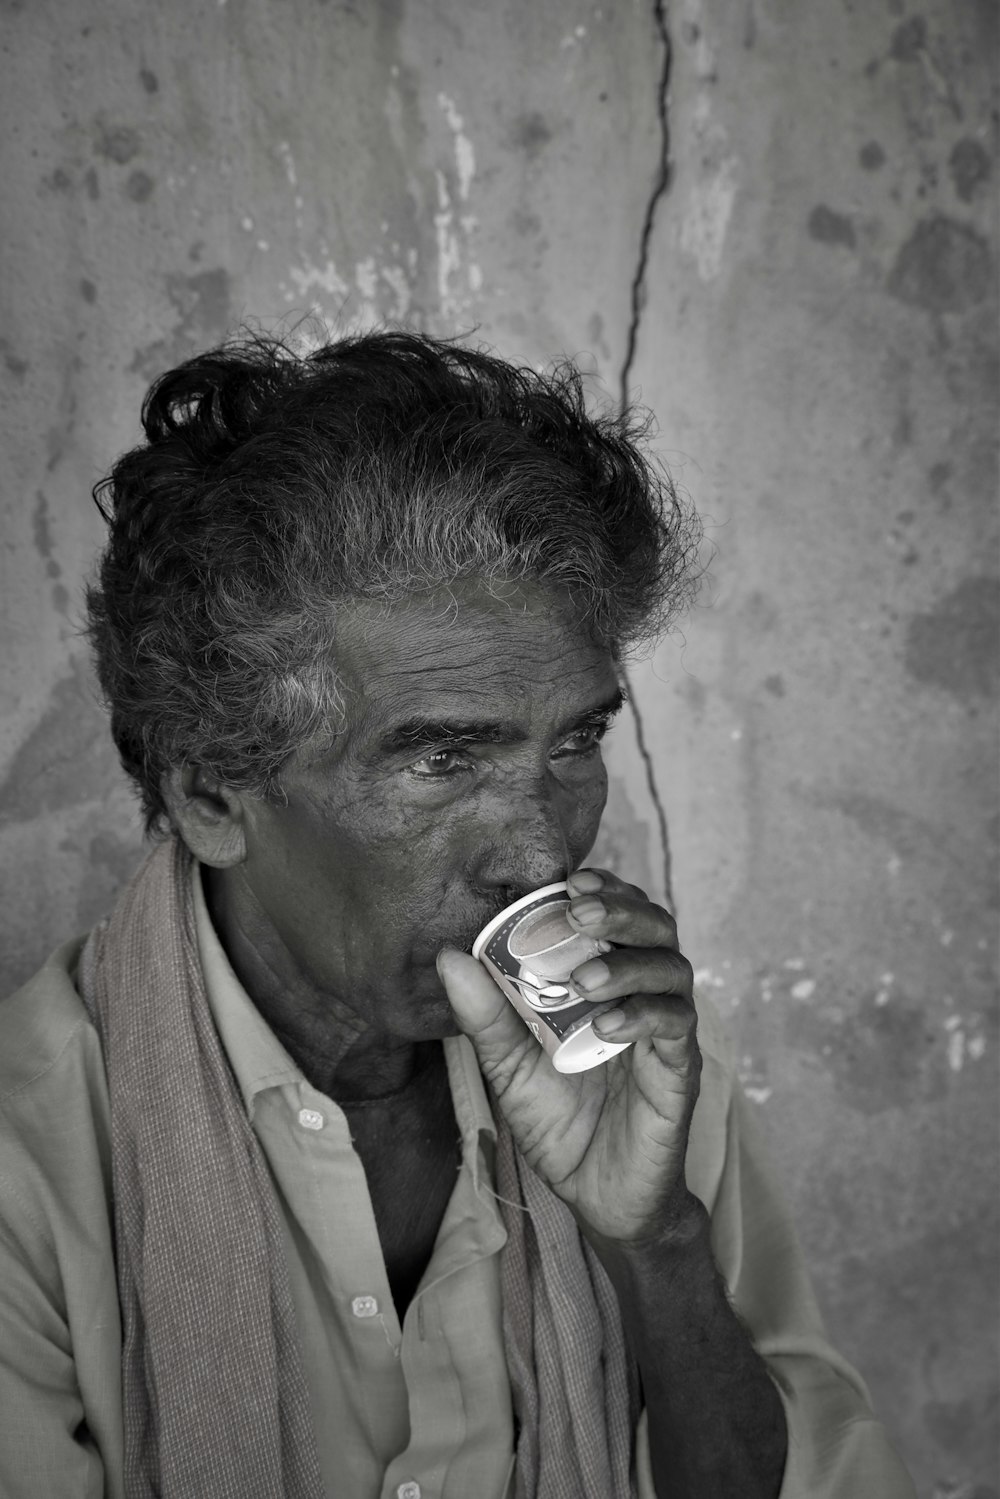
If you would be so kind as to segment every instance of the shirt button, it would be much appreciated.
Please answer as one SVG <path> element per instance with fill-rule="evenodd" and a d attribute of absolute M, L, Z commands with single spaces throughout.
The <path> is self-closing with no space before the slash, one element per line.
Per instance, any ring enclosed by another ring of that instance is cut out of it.
<path fill-rule="evenodd" d="M 376 1298 L 370 1295 L 355 1297 L 351 1303 L 351 1309 L 354 1316 L 358 1318 L 369 1318 L 378 1315 L 378 1303 Z M 419 1499 L 419 1488 L 413 1498 Z"/>
<path fill-rule="evenodd" d="M 298 1122 L 304 1128 L 312 1130 L 319 1130 L 323 1128 L 324 1124 L 324 1117 L 322 1113 L 312 1109 L 302 1108 L 298 1114 Z"/>
<path fill-rule="evenodd" d="M 396 1491 L 397 1499 L 421 1499 L 421 1489 L 419 1483 L 412 1481 L 405 1481 L 398 1486 Z"/>

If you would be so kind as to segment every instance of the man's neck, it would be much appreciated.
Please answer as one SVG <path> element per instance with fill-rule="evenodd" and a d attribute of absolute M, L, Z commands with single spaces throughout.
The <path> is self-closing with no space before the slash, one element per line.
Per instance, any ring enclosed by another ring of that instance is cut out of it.
<path fill-rule="evenodd" d="M 200 866 L 206 905 L 216 933 L 235 974 L 259 1013 L 311 1084 L 336 1101 L 346 1103 L 392 1097 L 407 1088 L 440 1054 L 440 1042 L 397 1041 L 368 1027 L 359 1015 L 335 995 L 318 992 L 300 973 L 290 969 L 286 953 L 277 938 L 245 911 L 236 895 L 238 887 L 207 866 Z"/>

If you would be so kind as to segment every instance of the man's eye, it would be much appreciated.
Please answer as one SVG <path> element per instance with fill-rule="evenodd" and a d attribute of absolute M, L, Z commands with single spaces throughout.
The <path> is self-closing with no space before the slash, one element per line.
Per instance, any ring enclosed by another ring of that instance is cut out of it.
<path fill-rule="evenodd" d="M 575 755 L 586 755 L 597 749 L 609 726 L 607 721 L 589 726 L 578 731 L 563 743 L 555 753 L 556 758 L 566 754 Z"/>
<path fill-rule="evenodd" d="M 416 776 L 423 779 L 441 779 L 467 768 L 467 760 L 459 750 L 443 749 L 432 753 L 413 763 L 408 769 Z"/>

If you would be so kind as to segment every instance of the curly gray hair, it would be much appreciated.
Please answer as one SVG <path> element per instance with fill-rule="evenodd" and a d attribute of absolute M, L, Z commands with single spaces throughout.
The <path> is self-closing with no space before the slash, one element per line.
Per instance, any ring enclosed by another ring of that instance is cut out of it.
<path fill-rule="evenodd" d="M 585 632 L 617 657 L 658 636 L 691 598 L 699 533 L 697 520 L 644 450 L 645 423 L 629 416 L 588 416 L 579 373 L 568 364 L 545 376 L 482 352 L 411 333 L 383 332 L 342 340 L 300 357 L 278 340 L 256 338 L 230 343 L 166 374 L 153 385 L 142 408 L 146 443 L 122 457 L 93 493 L 110 530 L 96 581 L 87 591 L 89 632 L 121 762 L 138 787 L 149 832 L 168 825 L 160 781 L 168 768 L 200 764 L 226 784 L 264 797 L 279 793 L 281 768 L 292 754 L 319 732 L 335 734 L 342 715 L 333 642 L 337 610 L 350 599 L 393 600 L 462 579 L 536 581 L 561 592 Z"/>

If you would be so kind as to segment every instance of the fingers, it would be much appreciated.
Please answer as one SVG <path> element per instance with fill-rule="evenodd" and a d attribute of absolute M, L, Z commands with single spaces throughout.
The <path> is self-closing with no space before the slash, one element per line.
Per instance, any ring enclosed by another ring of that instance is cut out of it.
<path fill-rule="evenodd" d="M 648 897 L 640 887 L 626 882 L 611 871 L 599 868 L 587 867 L 576 871 L 567 878 L 567 885 L 571 896 L 595 893 L 602 890 L 628 895 L 643 901 L 648 901 Z"/>
<path fill-rule="evenodd" d="M 439 952 L 436 965 L 450 1002 L 462 1029 L 471 1034 L 487 1031 L 511 1013 L 511 1008 L 502 992 L 479 962 L 468 954 L 446 946 Z"/>
<path fill-rule="evenodd" d="M 657 1048 L 675 1069 L 679 1063 L 686 1066 L 690 1058 L 696 1058 L 700 1069 L 700 1053 L 697 1046 L 697 1015 L 692 1002 L 673 995 L 641 996 L 633 995 L 615 1007 L 598 1015 L 593 1022 L 593 1028 L 602 1038 L 612 1039 L 617 1043 L 636 1042 L 644 1039 L 661 1044 Z"/>
<path fill-rule="evenodd" d="M 437 969 L 459 1026 L 475 1045 L 483 1064 L 502 1061 L 508 1067 L 516 1066 L 524 1057 L 534 1060 L 534 1054 L 540 1050 L 524 1023 L 481 964 L 466 953 L 446 947 L 437 956 Z"/>
<path fill-rule="evenodd" d="M 625 947 L 662 947 L 676 950 L 678 946 L 677 926 L 673 916 L 665 909 L 652 903 L 642 892 L 631 886 L 623 886 L 619 881 L 619 888 L 604 885 L 597 891 L 574 895 L 571 887 L 572 898 L 568 910 L 570 925 L 590 936 L 601 937 Z"/>
<path fill-rule="evenodd" d="M 587 998 L 596 1002 L 636 994 L 677 997 L 690 1003 L 693 995 L 693 969 L 688 960 L 674 948 L 628 948 L 620 947 L 605 953 L 602 957 L 589 959 L 572 972 L 572 981 Z"/>

